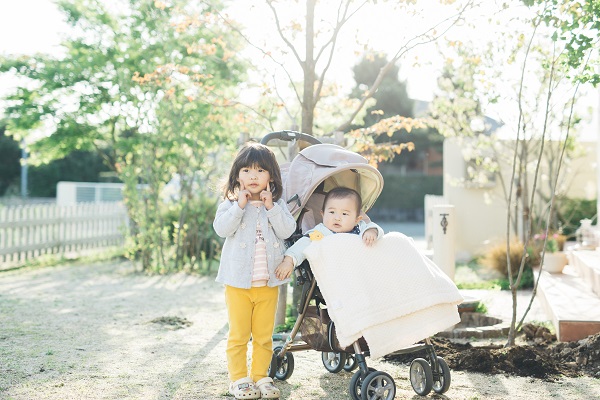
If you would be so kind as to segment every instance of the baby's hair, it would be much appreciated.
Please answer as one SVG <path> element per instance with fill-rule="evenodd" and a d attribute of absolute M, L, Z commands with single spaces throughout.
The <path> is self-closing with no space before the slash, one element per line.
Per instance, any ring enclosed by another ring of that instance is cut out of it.
<path fill-rule="evenodd" d="M 270 183 L 270 189 L 272 193 L 272 197 L 274 202 L 280 199 L 283 191 L 281 175 L 279 165 L 273 152 L 270 148 L 262 144 L 254 142 L 249 142 L 239 151 L 232 165 L 224 191 L 224 198 L 231 200 L 236 200 L 240 185 L 238 179 L 240 170 L 247 167 L 257 166 L 269 172 L 271 181 Z"/>
<path fill-rule="evenodd" d="M 325 197 L 323 204 L 322 211 L 325 211 L 326 203 L 331 199 L 341 199 L 353 197 L 356 204 L 357 209 L 357 213 L 360 214 L 362 206 L 362 200 L 360 194 L 355 190 L 350 188 L 344 187 L 336 187 L 328 192 Z"/>

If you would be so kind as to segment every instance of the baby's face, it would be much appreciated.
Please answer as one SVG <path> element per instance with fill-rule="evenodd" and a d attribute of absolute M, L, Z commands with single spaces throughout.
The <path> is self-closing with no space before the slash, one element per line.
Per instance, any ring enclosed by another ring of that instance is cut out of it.
<path fill-rule="evenodd" d="M 361 217 L 358 213 L 356 208 L 357 206 L 353 198 L 347 197 L 349 198 L 339 198 L 329 199 L 322 214 L 323 214 L 323 224 L 333 232 L 340 233 L 350 232 L 354 227 L 360 221 Z"/>

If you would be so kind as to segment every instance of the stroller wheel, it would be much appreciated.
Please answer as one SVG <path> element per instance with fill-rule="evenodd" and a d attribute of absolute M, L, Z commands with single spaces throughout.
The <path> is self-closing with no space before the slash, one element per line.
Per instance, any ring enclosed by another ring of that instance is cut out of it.
<path fill-rule="evenodd" d="M 274 350 L 270 366 L 268 372 L 268 376 L 280 380 L 286 380 L 292 375 L 294 368 L 294 358 L 292 352 L 286 352 L 283 357 L 279 357 L 279 353 L 280 353 L 283 347 L 278 345 Z"/>
<path fill-rule="evenodd" d="M 396 386 L 392 377 L 387 373 L 380 371 L 375 371 L 368 374 L 364 380 L 361 387 L 361 396 L 362 400 L 393 400 L 396 393 Z"/>
<path fill-rule="evenodd" d="M 449 389 L 451 381 L 450 369 L 444 359 L 438 356 L 437 359 L 437 371 L 433 371 L 433 376 L 434 382 L 432 387 L 435 392 L 440 394 L 444 393 Z"/>
<path fill-rule="evenodd" d="M 350 372 L 354 371 L 358 366 L 358 363 L 354 354 L 350 353 L 346 353 L 346 362 L 343 368 L 345 371 Z"/>
<path fill-rule="evenodd" d="M 347 358 L 346 357 L 346 353 L 326 352 L 322 352 L 322 360 L 323 364 L 327 370 L 332 373 L 339 373 L 345 367 Z"/>
<path fill-rule="evenodd" d="M 349 393 L 352 400 L 362 400 L 361 393 L 362 385 L 363 381 L 362 370 L 357 370 L 352 377 L 349 384 Z M 368 367 L 368 373 L 365 377 L 369 375 L 371 372 L 375 372 L 377 370 L 371 367 Z"/>
<path fill-rule="evenodd" d="M 430 366 L 425 359 L 419 358 L 413 360 L 410 366 L 410 381 L 414 391 L 421 396 L 425 396 L 430 393 L 433 385 L 433 376 L 432 371 Z"/>

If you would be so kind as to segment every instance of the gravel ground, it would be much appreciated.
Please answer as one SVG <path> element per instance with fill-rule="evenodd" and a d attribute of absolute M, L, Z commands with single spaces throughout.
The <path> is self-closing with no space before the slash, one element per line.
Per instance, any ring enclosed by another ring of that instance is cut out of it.
<path fill-rule="evenodd" d="M 53 399 L 231 399 L 226 390 L 228 382 L 224 355 L 227 329 L 226 313 L 221 286 L 215 283 L 213 277 L 199 277 L 182 274 L 149 277 L 136 272 L 127 261 L 90 265 L 74 265 L 35 269 L 24 269 L 0 273 L 0 399 L 44 400 Z M 589 377 L 569 378 L 551 381 L 502 375 L 490 375 L 453 371 L 451 389 L 443 396 L 428 396 L 439 399 L 600 399 L 600 381 Z M 284 399 L 348 399 L 348 384 L 352 373 L 331 374 L 324 369 L 318 351 L 302 351 L 294 353 L 296 367 L 291 377 L 285 382 L 277 382 Z M 368 359 L 369 366 L 390 373 L 397 385 L 396 399 L 418 399 L 408 380 L 408 366 Z"/>

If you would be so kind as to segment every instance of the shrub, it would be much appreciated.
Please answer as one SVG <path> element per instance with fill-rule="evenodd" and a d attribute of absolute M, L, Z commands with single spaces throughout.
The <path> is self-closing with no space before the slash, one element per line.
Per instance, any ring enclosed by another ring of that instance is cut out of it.
<path fill-rule="evenodd" d="M 504 277 L 508 277 L 507 255 L 506 250 L 506 243 L 502 242 L 494 245 L 488 250 L 482 259 L 482 264 L 498 272 L 502 273 Z M 515 278 L 520 268 L 522 258 L 525 251 L 524 246 L 520 241 L 514 240 L 510 244 L 510 254 L 509 256 L 512 274 Z M 526 255 L 525 262 L 525 269 L 531 269 L 530 260 L 529 255 Z"/>
<path fill-rule="evenodd" d="M 290 304 L 289 303 L 286 307 L 286 312 L 285 323 L 280 325 L 277 325 L 274 330 L 277 333 L 286 332 L 290 332 L 293 328 L 296 322 L 297 318 L 294 314 L 295 310 L 294 306 Z"/>
<path fill-rule="evenodd" d="M 534 279 L 533 270 L 526 264 L 521 280 L 520 284 L 519 284 L 518 288 L 522 289 L 527 288 L 532 288 L 534 284 Z M 504 278 L 497 281 L 497 284 L 500 286 L 501 290 L 510 290 L 510 284 L 508 278 Z M 516 279 L 516 273 L 513 277 L 513 279 Z"/>
<path fill-rule="evenodd" d="M 192 199 L 187 203 L 178 202 L 169 205 L 164 212 L 163 216 L 170 243 L 177 251 L 177 257 L 183 262 L 182 266 L 189 269 L 202 272 L 211 272 L 212 261 L 218 258 L 222 245 L 223 240 L 216 235 L 212 226 L 218 203 L 215 199 L 205 196 L 199 196 Z"/>
<path fill-rule="evenodd" d="M 597 211 L 597 203 L 596 199 L 589 200 L 577 198 L 561 198 L 557 204 L 557 212 L 563 232 L 570 240 L 575 239 L 575 235 L 576 231 L 579 226 L 582 219 L 594 219 Z"/>

